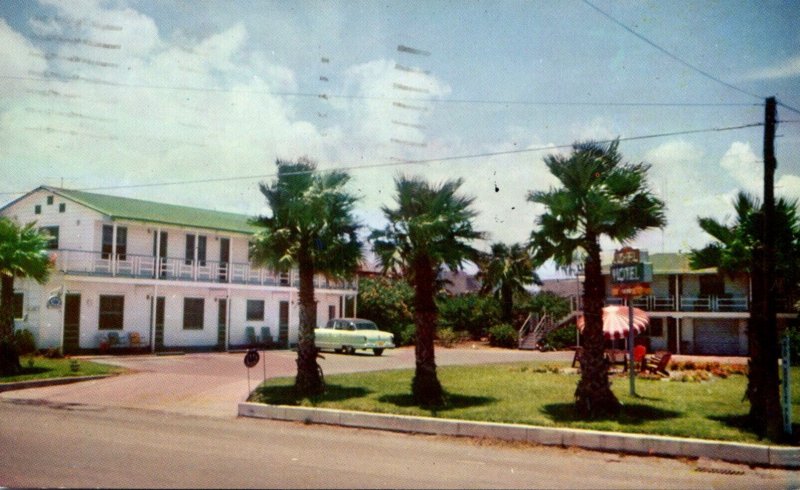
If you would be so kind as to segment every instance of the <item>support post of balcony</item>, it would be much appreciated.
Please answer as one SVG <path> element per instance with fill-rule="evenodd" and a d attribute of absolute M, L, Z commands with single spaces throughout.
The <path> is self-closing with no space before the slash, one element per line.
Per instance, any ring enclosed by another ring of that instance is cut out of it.
<path fill-rule="evenodd" d="M 112 277 L 116 276 L 117 260 L 117 251 L 116 247 L 117 243 L 117 224 L 115 221 L 112 225 L 112 238 L 110 264 L 110 268 Z"/>

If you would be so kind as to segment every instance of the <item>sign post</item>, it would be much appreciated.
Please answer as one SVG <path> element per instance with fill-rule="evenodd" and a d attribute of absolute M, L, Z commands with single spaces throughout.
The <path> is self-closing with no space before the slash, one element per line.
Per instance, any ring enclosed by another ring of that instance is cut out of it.
<path fill-rule="evenodd" d="M 250 379 L 249 372 L 250 374 L 250 369 L 258 364 L 260 358 L 259 354 L 257 350 L 252 348 L 247 351 L 243 361 L 247 369 L 248 389 L 248 397 L 251 391 L 250 386 Z"/>
<path fill-rule="evenodd" d="M 652 290 L 649 284 L 652 280 L 652 265 L 648 261 L 648 254 L 637 249 L 626 247 L 614 252 L 614 260 L 610 269 L 612 282 L 612 295 L 623 298 L 628 310 L 629 331 L 628 336 L 628 361 L 630 394 L 635 397 L 635 363 L 633 351 L 634 345 L 634 332 L 632 299 L 636 297 L 651 294 Z"/>
<path fill-rule="evenodd" d="M 784 433 L 791 436 L 792 434 L 792 413 L 790 373 L 790 343 L 788 334 L 787 332 L 781 340 L 782 356 L 782 402 L 784 429 Z"/>

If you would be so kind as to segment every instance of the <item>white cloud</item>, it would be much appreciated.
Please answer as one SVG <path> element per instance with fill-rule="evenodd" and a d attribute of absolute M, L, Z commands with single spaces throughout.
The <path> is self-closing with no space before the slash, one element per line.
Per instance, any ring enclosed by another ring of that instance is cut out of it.
<path fill-rule="evenodd" d="M 787 78 L 792 78 L 800 76 L 800 55 L 796 55 L 777 64 L 769 67 L 762 68 L 752 71 L 745 76 L 745 79 L 752 80 L 767 80 Z"/>
<path fill-rule="evenodd" d="M 763 173 L 763 165 L 761 161 L 753 151 L 749 143 L 734 141 L 720 160 L 720 167 L 728 172 L 739 187 L 749 192 L 752 192 L 762 187 Z"/>

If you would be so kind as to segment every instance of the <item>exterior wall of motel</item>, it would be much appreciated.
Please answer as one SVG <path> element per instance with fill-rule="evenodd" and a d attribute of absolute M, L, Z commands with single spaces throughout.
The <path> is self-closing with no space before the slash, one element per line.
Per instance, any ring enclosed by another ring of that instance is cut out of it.
<path fill-rule="evenodd" d="M 288 343 L 298 343 L 299 317 L 296 288 L 287 286 L 272 286 L 144 278 L 113 277 L 83 274 L 77 275 L 54 270 L 47 284 L 41 285 L 29 280 L 15 280 L 15 292 L 23 294 L 23 317 L 15 319 L 15 328 L 31 330 L 39 348 L 57 348 L 62 345 L 64 316 L 64 294 L 80 294 L 79 346 L 83 349 L 97 349 L 102 335 L 117 331 L 122 338 L 132 332 L 139 332 L 143 344 L 150 345 L 153 334 L 152 319 L 152 296 L 164 297 L 164 348 L 192 347 L 209 348 L 216 346 L 218 337 L 218 311 L 220 299 L 228 299 L 227 342 L 229 346 L 247 345 L 246 327 L 252 326 L 258 336 L 262 327 L 269 327 L 273 340 L 278 341 L 280 302 L 289 302 Z M 20 223 L 36 222 L 38 227 L 59 226 L 59 250 L 54 250 L 59 265 L 69 257 L 98 257 L 102 248 L 102 226 L 115 224 L 127 228 L 126 256 L 152 258 L 154 237 L 158 230 L 167 233 L 167 257 L 174 262 L 181 263 L 186 259 L 186 235 L 207 236 L 206 257 L 208 262 L 219 261 L 221 237 L 230 239 L 230 263 L 248 263 L 248 235 L 237 233 L 120 220 L 115 222 L 95 211 L 42 189 L 21 199 L 2 212 Z M 100 295 L 124 295 L 123 329 L 98 329 Z M 316 288 L 317 322 L 319 327 L 329 319 L 331 306 L 340 317 L 343 296 L 354 295 L 356 291 Z M 203 329 L 183 329 L 184 298 L 203 298 Z M 247 321 L 247 300 L 264 300 L 265 315 L 262 321 Z M 61 305 L 48 305 L 48 299 L 55 294 L 61 294 Z M 54 196 L 53 203 L 47 205 L 47 196 Z M 41 214 L 34 213 L 35 205 L 40 205 Z M 59 212 L 60 204 L 65 204 L 64 212 Z"/>
<path fill-rule="evenodd" d="M 678 306 L 660 311 L 648 310 L 651 325 L 646 335 L 650 338 L 650 351 L 670 350 L 685 354 L 711 354 L 748 355 L 747 327 L 748 311 L 734 312 L 703 312 L 681 311 Z M 738 276 L 733 278 L 724 275 L 723 280 L 725 294 L 737 297 L 747 297 L 749 306 L 749 282 L 747 277 Z M 676 274 L 654 274 L 651 286 L 654 297 L 666 298 L 670 296 L 670 287 L 674 287 Z M 696 297 L 700 295 L 700 274 L 679 274 L 680 295 L 684 297 Z M 611 283 L 610 276 L 606 275 L 605 280 L 608 302 L 621 300 L 611 299 Z M 675 350 L 670 348 L 668 339 L 670 335 L 677 335 Z M 654 335 L 652 325 L 661 325 L 660 335 Z M 670 328 L 669 318 L 675 319 Z"/>

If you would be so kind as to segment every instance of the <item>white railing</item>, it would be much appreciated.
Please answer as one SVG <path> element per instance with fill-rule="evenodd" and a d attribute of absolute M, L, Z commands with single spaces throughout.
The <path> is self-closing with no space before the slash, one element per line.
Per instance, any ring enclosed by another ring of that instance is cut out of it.
<path fill-rule="evenodd" d="M 632 306 L 648 311 L 670 311 L 701 312 L 749 312 L 749 302 L 747 296 L 742 295 L 708 296 L 664 296 L 650 295 L 636 298 L 632 300 Z M 582 298 L 578 296 L 569 296 L 571 311 L 582 311 Z M 605 297 L 605 305 L 623 305 L 623 299 L 619 297 Z"/>
<path fill-rule="evenodd" d="M 198 261 L 167 257 L 159 257 L 131 254 L 118 254 L 114 258 L 110 254 L 99 252 L 60 249 L 55 253 L 56 267 L 59 271 L 72 274 L 112 277 L 146 278 L 177 281 L 246 284 L 283 287 L 299 287 L 299 278 L 296 271 L 280 273 L 264 268 L 256 267 L 246 263 L 229 263 L 214 261 Z M 315 288 L 324 289 L 340 289 L 357 290 L 355 282 L 333 280 L 318 274 L 314 281 Z"/>

